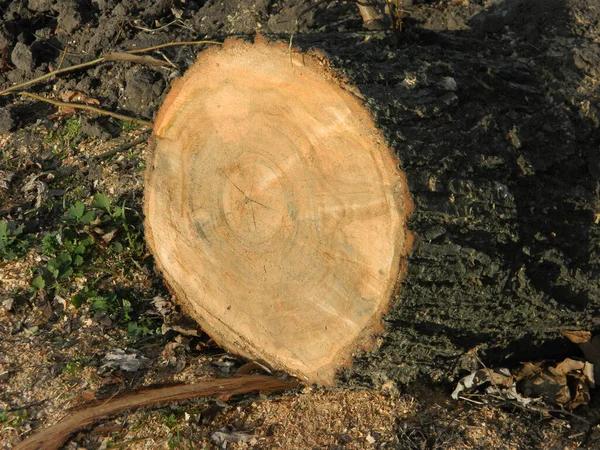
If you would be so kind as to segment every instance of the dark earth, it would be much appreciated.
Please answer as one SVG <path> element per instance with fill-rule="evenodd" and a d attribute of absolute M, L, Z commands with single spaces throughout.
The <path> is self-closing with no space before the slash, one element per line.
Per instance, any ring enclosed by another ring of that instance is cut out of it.
<path fill-rule="evenodd" d="M 388 141 L 401 160 L 415 208 L 409 224 L 417 239 L 397 298 L 386 319 L 378 350 L 357 356 L 352 368 L 343 370 L 339 381 L 345 386 L 381 386 L 391 380 L 401 386 L 420 381 L 450 385 L 481 365 L 510 367 L 522 361 L 582 356 L 578 348 L 558 333 L 564 330 L 600 331 L 600 3 L 595 0 L 517 0 L 403 1 L 401 29 L 366 31 L 354 1 L 176 1 L 50 0 L 0 1 L 0 48 L 2 52 L 0 87 L 8 87 L 59 68 L 88 61 L 108 52 L 147 47 L 167 42 L 240 37 L 250 40 L 257 31 L 272 39 L 290 40 L 301 49 L 319 48 L 360 91 Z M 169 89 L 171 79 L 185 71 L 194 61 L 200 47 L 180 46 L 161 51 L 177 68 L 155 68 L 132 63 L 105 63 L 29 87 L 28 91 L 47 96 L 71 88 L 99 101 L 103 108 L 151 121 Z M 52 130 L 55 107 L 9 95 L 0 98 L 0 133 L 10 132 L 31 151 L 0 193 L 0 219 L 10 220 L 33 207 L 34 200 L 19 188 L 33 172 L 60 169 L 60 161 L 45 153 L 37 126 Z M 122 130 L 114 119 L 82 117 L 79 140 L 115 138 Z M 95 194 L 103 171 L 90 159 L 80 158 L 80 169 L 67 173 L 81 186 L 82 199 Z M 48 229 L 57 219 L 57 212 L 39 213 L 25 220 L 27 232 Z M 141 186 L 122 195 L 135 210 L 142 210 Z"/>

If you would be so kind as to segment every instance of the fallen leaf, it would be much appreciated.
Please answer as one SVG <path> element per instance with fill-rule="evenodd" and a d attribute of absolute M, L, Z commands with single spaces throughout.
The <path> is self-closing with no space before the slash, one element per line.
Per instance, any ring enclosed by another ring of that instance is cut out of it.
<path fill-rule="evenodd" d="M 85 94 L 83 92 L 71 90 L 65 90 L 58 96 L 63 102 L 67 102 L 80 103 L 91 105 L 100 105 L 100 101 L 94 98 L 89 97 Z"/>
<path fill-rule="evenodd" d="M 495 386 L 508 387 L 512 385 L 514 381 L 512 376 L 509 370 L 505 368 L 498 369 L 480 369 L 463 378 L 458 382 L 457 386 L 451 395 L 453 399 L 457 400 L 460 393 L 485 384 L 490 383 Z"/>
<path fill-rule="evenodd" d="M 521 364 L 521 368 L 514 371 L 515 375 L 517 381 L 531 377 L 539 373 L 542 369 L 542 362 L 530 363 L 532 362 L 526 362 Z"/>
<path fill-rule="evenodd" d="M 574 360 L 567 357 L 565 360 L 557 365 L 555 370 L 560 373 L 565 375 L 571 372 L 584 369 L 583 368 L 586 362 Z"/>
<path fill-rule="evenodd" d="M 131 351 L 128 353 L 121 349 L 117 349 L 112 352 L 106 354 L 104 358 L 104 363 L 101 368 L 104 369 L 119 369 L 128 372 L 134 372 L 143 369 L 148 365 L 149 359 Z"/>
<path fill-rule="evenodd" d="M 229 443 L 248 442 L 255 437 L 252 435 L 237 431 L 228 432 L 220 431 L 215 431 L 211 436 L 212 442 L 218 446 L 222 446 Z"/>
<path fill-rule="evenodd" d="M 591 339 L 591 333 L 588 331 L 560 331 L 561 335 L 565 337 L 575 344 L 581 344 L 587 342 Z"/>

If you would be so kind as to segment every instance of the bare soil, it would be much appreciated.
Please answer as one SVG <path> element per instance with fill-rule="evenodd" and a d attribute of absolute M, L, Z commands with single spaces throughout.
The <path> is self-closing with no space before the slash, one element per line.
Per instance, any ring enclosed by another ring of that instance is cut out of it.
<path fill-rule="evenodd" d="M 545 415 L 522 410 L 507 402 L 482 406 L 449 399 L 455 381 L 480 366 L 510 366 L 523 361 L 581 356 L 580 349 L 560 336 L 560 330 L 598 330 L 600 326 L 600 121 L 598 79 L 600 72 L 600 7 L 595 0 L 404 1 L 402 30 L 366 31 L 354 2 L 312 2 L 294 1 L 138 1 L 88 0 L 11 2 L 0 3 L 0 85 L 5 87 L 115 51 L 132 50 L 168 42 L 239 36 L 250 40 L 256 32 L 287 41 L 304 49 L 319 48 L 359 88 L 380 129 L 401 160 L 416 209 L 409 222 L 417 240 L 399 296 L 387 317 L 377 350 L 355 357 L 355 364 L 340 374 L 338 389 L 313 388 L 277 395 L 204 400 L 123 415 L 73 437 L 65 448 L 524 448 L 596 448 L 600 438 L 598 400 L 571 412 L 551 411 Z M 146 144 L 106 153 L 147 134 L 143 127 L 88 113 L 58 114 L 55 107 L 11 95 L 0 98 L 0 221 L 9 227 L 0 261 L 0 448 L 10 448 L 36 430 L 56 422 L 73 406 L 143 386 L 230 376 L 244 363 L 221 350 L 176 309 L 146 249 L 142 231 L 143 178 Z M 27 89 L 38 94 L 56 98 L 68 90 L 79 91 L 108 109 L 151 121 L 175 76 L 181 75 L 195 60 L 200 46 L 179 46 L 151 53 L 174 64 L 170 67 L 151 67 L 128 62 L 111 62 L 76 71 Z"/>

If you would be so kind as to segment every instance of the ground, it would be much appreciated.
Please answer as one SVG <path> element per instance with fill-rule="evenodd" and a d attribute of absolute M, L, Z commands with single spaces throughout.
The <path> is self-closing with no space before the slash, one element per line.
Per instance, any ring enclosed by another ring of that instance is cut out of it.
<path fill-rule="evenodd" d="M 406 274 L 376 350 L 356 357 L 354 365 L 340 374 L 336 389 L 311 388 L 277 395 L 201 400 L 122 415 L 73 437 L 66 448 L 436 448 L 595 448 L 599 440 L 597 400 L 572 412 L 533 413 L 504 402 L 485 406 L 449 399 L 456 380 L 483 365 L 512 367 L 520 361 L 582 357 L 579 349 L 558 334 L 564 330 L 597 331 L 600 324 L 600 122 L 598 86 L 600 55 L 600 10 L 595 0 L 403 1 L 401 28 L 366 32 L 354 2 L 328 2 L 278 1 L 27 1 L 0 1 L 1 87 L 7 87 L 65 67 L 91 60 L 109 51 L 137 49 L 169 42 L 263 34 L 298 46 L 320 48 L 360 92 L 402 164 L 416 208 L 409 225 L 418 238 Z M 73 113 L 11 94 L 0 98 L 0 447 L 9 448 L 33 432 L 58 421 L 69 407 L 145 385 L 187 382 L 232 375 L 244 363 L 224 352 L 178 312 L 145 247 L 141 214 L 147 130 L 143 125 L 83 112 Z M 28 91 L 58 99 L 72 90 L 85 94 L 78 101 L 99 102 L 102 108 L 151 122 L 174 77 L 189 68 L 201 46 L 179 46 L 150 53 L 173 64 L 159 67 L 127 62 L 102 63 L 27 87 Z"/>

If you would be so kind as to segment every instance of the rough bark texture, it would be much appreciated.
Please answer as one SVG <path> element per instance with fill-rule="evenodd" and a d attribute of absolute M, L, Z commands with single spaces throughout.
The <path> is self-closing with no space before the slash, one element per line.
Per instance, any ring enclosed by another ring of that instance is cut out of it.
<path fill-rule="evenodd" d="M 416 209 L 409 226 L 419 236 L 396 306 L 386 318 L 386 332 L 379 350 L 358 360 L 348 376 L 350 380 L 384 381 L 389 378 L 406 382 L 423 373 L 435 380 L 452 379 L 460 372 L 478 367 L 478 359 L 464 353 L 476 347 L 487 364 L 500 364 L 546 357 L 557 358 L 574 349 L 559 336 L 559 330 L 598 328 L 600 308 L 600 237 L 599 218 L 600 143 L 598 107 L 598 5 L 592 2 L 562 1 L 537 2 L 505 1 L 471 19 L 472 31 L 420 32 L 366 39 L 360 36 L 304 37 L 303 44 L 323 48 L 366 97 L 378 123 L 402 161 Z"/>

